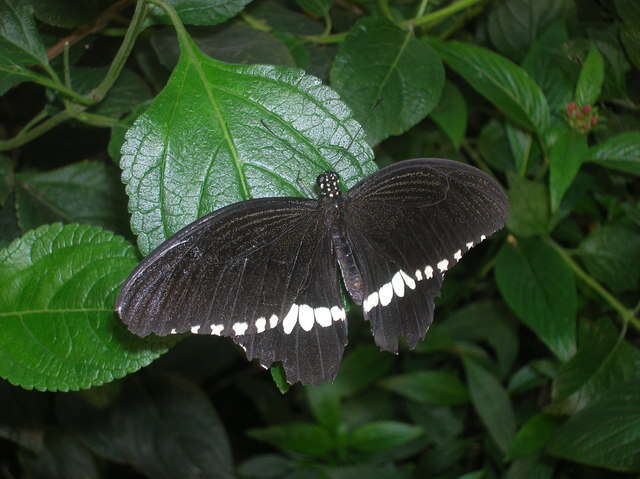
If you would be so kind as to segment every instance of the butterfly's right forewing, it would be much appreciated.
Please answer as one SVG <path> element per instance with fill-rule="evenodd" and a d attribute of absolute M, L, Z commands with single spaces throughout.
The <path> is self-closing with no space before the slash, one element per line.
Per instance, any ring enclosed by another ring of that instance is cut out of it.
<path fill-rule="evenodd" d="M 289 382 L 319 383 L 332 379 L 336 374 L 346 340 L 346 323 L 337 278 L 337 268 L 328 233 L 324 224 L 324 214 L 317 201 L 292 198 L 267 198 L 242 202 L 222 209 L 191 224 L 161 245 L 139 265 L 124 284 L 117 302 L 117 312 L 133 333 L 143 336 L 153 333 L 163 335 L 187 332 L 228 336 L 244 347 L 249 359 L 257 358 L 264 367 L 282 360 Z"/>

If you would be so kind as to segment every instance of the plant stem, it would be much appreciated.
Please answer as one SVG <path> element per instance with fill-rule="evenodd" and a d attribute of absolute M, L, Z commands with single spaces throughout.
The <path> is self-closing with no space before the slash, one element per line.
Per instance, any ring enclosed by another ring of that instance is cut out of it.
<path fill-rule="evenodd" d="M 446 7 L 431 13 L 402 22 L 403 26 L 407 27 L 427 24 L 442 20 L 458 12 L 459 11 L 474 5 L 485 0 L 460 0 Z"/>
<path fill-rule="evenodd" d="M 63 55 L 64 83 L 65 87 L 72 89 L 71 77 L 70 70 L 69 47 L 69 42 L 65 43 Z"/>
<path fill-rule="evenodd" d="M 127 7 L 131 0 L 119 0 L 110 6 L 93 21 L 90 23 L 79 27 L 69 35 L 61 39 L 54 45 L 46 50 L 47 58 L 50 60 L 63 52 L 65 44 L 69 44 L 70 46 L 80 41 L 87 36 L 98 31 L 106 25 L 109 21 L 117 16 L 119 11 Z"/>
<path fill-rule="evenodd" d="M 21 146 L 40 136 L 66 120 L 71 116 L 68 111 L 64 110 L 42 122 L 28 131 L 20 134 L 8 140 L 0 140 L 0 151 L 10 150 Z"/>
<path fill-rule="evenodd" d="M 425 15 L 424 14 L 424 13 L 428 4 L 428 0 L 422 0 L 417 12 L 415 18 L 419 18 Z"/>
<path fill-rule="evenodd" d="M 251 27 L 257 30 L 265 32 L 270 32 L 271 28 L 266 21 L 258 19 L 254 17 L 243 11 L 240 15 L 243 20 Z"/>
<path fill-rule="evenodd" d="M 83 112 L 85 111 L 68 111 L 69 115 L 73 118 L 86 124 L 98 127 L 106 128 L 110 128 L 120 123 L 120 121 L 116 118 L 98 114 Z"/>
<path fill-rule="evenodd" d="M 347 36 L 348 32 L 339 33 L 330 35 L 310 35 L 302 37 L 307 41 L 314 43 L 326 44 L 335 43 L 339 43 L 345 40 Z"/>
<path fill-rule="evenodd" d="M 176 32 L 181 49 L 182 50 L 191 50 L 190 37 L 177 13 L 174 8 L 163 0 L 144 0 L 148 3 L 151 3 L 156 5 L 163 9 L 167 13 Z"/>
<path fill-rule="evenodd" d="M 145 16 L 147 7 L 144 0 L 138 0 L 135 9 L 131 22 L 124 37 L 121 45 L 104 78 L 98 86 L 89 94 L 89 98 L 96 103 L 102 100 L 118 78 L 132 50 L 141 25 Z"/>
<path fill-rule="evenodd" d="M 634 312 L 626 307 L 622 304 L 602 286 L 579 266 L 570 256 L 566 251 L 551 238 L 547 238 L 548 244 L 554 248 L 568 265 L 572 268 L 576 275 L 592 289 L 595 291 L 617 311 L 625 322 L 629 322 L 640 332 L 640 319 L 634 316 Z"/>
<path fill-rule="evenodd" d="M 44 119 L 47 115 L 46 106 L 37 114 L 30 120 L 26 123 L 16 136 L 17 137 L 24 135 L 37 124 Z"/>
<path fill-rule="evenodd" d="M 332 21 L 331 17 L 328 13 L 324 16 L 325 24 L 325 28 L 322 34 L 322 35 L 327 36 L 331 34 L 332 28 Z"/>
<path fill-rule="evenodd" d="M 394 23 L 395 24 L 397 23 L 389 7 L 388 0 L 378 0 L 378 3 L 381 10 L 390 22 Z"/>

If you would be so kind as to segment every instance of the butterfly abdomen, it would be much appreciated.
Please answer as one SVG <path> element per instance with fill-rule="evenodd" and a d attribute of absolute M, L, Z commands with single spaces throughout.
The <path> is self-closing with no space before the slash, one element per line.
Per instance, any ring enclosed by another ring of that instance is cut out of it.
<path fill-rule="evenodd" d="M 364 284 L 362 276 L 354 255 L 352 247 L 345 233 L 344 222 L 342 215 L 344 200 L 340 197 L 330 200 L 332 204 L 327 210 L 325 224 L 330 229 L 332 245 L 337 261 L 339 265 L 345 286 L 353 301 L 358 305 L 362 304 L 364 297 Z"/>

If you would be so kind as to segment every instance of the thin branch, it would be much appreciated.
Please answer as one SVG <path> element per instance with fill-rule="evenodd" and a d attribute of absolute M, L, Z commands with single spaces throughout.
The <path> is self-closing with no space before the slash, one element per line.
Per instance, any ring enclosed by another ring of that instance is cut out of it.
<path fill-rule="evenodd" d="M 428 14 L 402 22 L 402 26 L 407 27 L 435 23 L 442 20 L 458 12 L 459 11 L 486 0 L 460 0 L 448 6 Z"/>
<path fill-rule="evenodd" d="M 551 238 L 547 238 L 548 244 L 554 248 L 568 265 L 572 268 L 576 275 L 592 289 L 596 292 L 618 312 L 622 318 L 624 322 L 629 322 L 640 332 L 640 319 L 634 316 L 634 311 L 627 308 L 622 304 L 602 286 L 579 266 L 570 256 L 566 251 Z"/>
<path fill-rule="evenodd" d="M 72 116 L 65 110 L 64 110 L 42 122 L 28 131 L 7 140 L 0 140 L 0 151 L 15 149 L 31 141 L 45 133 Z"/>
<path fill-rule="evenodd" d="M 50 60 L 63 53 L 66 44 L 72 45 L 80 41 L 89 35 L 98 31 L 105 27 L 112 19 L 118 16 L 119 12 L 130 4 L 133 0 L 118 0 L 101 13 L 98 17 L 91 22 L 79 27 L 69 35 L 61 39 L 46 51 L 47 57 Z"/>

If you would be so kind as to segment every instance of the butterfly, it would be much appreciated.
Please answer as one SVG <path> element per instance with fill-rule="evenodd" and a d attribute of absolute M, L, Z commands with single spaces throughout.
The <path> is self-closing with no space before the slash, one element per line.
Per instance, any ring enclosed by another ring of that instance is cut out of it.
<path fill-rule="evenodd" d="M 123 285 L 116 303 L 117 312 L 130 331 L 139 336 L 189 333 L 229 336 L 244 349 L 249 360 L 257 359 L 265 368 L 280 360 L 289 383 L 317 384 L 330 381 L 336 376 L 347 341 L 347 322 L 339 276 L 354 303 L 362 306 L 364 317 L 370 324 L 376 344 L 383 350 L 397 352 L 401 340 L 411 349 L 424 337 L 433 319 L 435 297 L 439 295 L 445 272 L 455 265 L 467 251 L 504 226 L 507 212 L 507 197 L 498 183 L 484 172 L 461 162 L 432 158 L 400 161 L 363 179 L 346 192 L 341 191 L 339 175 L 334 172 L 321 173 L 317 179 L 318 199 L 287 197 L 253 199 L 232 204 L 195 221 L 162 243 L 136 267 Z"/>

